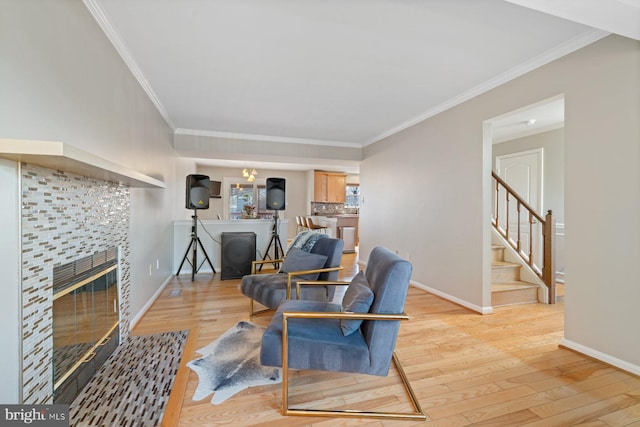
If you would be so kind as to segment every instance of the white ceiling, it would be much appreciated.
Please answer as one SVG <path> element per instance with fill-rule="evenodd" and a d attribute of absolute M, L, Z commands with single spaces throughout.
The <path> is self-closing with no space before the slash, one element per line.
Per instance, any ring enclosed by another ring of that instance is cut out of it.
<path fill-rule="evenodd" d="M 263 142 L 280 141 L 362 147 L 607 35 L 592 27 L 615 31 L 615 13 L 640 12 L 640 0 L 539 1 L 546 12 L 553 13 L 553 3 L 573 4 L 573 9 L 587 11 L 575 22 L 530 9 L 535 1 L 463 0 L 83 0 L 167 121 L 176 132 L 248 138 Z M 634 20 L 626 19 L 625 33 L 632 29 Z M 598 15 L 608 18 L 599 26 Z M 566 9 L 557 14 L 569 19 Z"/>
<path fill-rule="evenodd" d="M 535 105 L 525 107 L 502 116 L 491 121 L 492 125 L 492 142 L 495 144 L 527 136 L 562 128 L 564 125 L 564 97 L 560 96 L 559 98 L 550 100 L 545 100 Z"/>

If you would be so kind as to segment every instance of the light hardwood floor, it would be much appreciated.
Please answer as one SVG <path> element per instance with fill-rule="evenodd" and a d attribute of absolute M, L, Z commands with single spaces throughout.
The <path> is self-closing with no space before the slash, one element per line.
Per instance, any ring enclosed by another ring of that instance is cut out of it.
<path fill-rule="evenodd" d="M 196 402 L 191 399 L 198 382 L 196 375 L 183 365 L 180 369 L 165 416 L 166 425 L 190 426 L 239 425 L 263 426 L 412 425 L 465 426 L 640 426 L 640 378 L 558 346 L 563 334 L 563 302 L 553 305 L 534 304 L 499 308 L 494 314 L 482 316 L 424 291 L 411 287 L 405 309 L 412 319 L 402 323 L 396 350 L 428 418 L 427 422 L 334 419 L 328 418 L 284 417 L 280 415 L 281 385 L 257 387 L 245 390 L 219 405 L 211 405 L 208 399 Z M 186 348 L 183 363 L 197 357 L 195 350 L 208 344 L 241 320 L 248 320 L 248 299 L 239 293 L 239 280 L 220 280 L 219 275 L 199 274 L 192 283 L 189 275 L 174 278 L 136 327 L 133 334 L 145 334 L 190 328 L 192 333 Z M 411 410 L 394 372 L 385 378 L 314 372 L 300 372 L 292 375 L 291 405 L 313 400 L 319 407 L 348 405 L 362 409 Z M 354 254 L 345 254 L 343 278 L 352 277 L 358 270 Z M 267 325 L 270 313 L 252 318 L 253 323 Z M 178 289 L 181 295 L 169 296 Z"/>

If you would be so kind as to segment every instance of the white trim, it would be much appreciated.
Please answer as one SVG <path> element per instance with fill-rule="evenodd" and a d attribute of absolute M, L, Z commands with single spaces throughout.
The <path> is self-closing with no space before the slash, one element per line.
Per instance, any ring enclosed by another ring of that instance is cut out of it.
<path fill-rule="evenodd" d="M 640 375 L 640 366 L 622 360 L 610 355 L 564 338 L 560 341 L 560 345 L 608 364 L 635 375 Z"/>
<path fill-rule="evenodd" d="M 18 381 L 19 390 L 18 403 L 23 405 L 24 401 L 24 339 L 22 339 L 24 332 L 23 326 L 24 322 L 24 306 L 23 283 L 24 273 L 22 268 L 18 268 L 19 287 L 18 291 L 19 295 L 18 301 L 19 305 L 19 309 L 20 335 L 18 352 L 19 360 L 19 376 Z M 18 226 L 18 246 L 20 266 L 24 265 L 23 260 L 23 244 L 22 237 L 23 233 L 22 220 L 22 187 L 23 183 L 22 172 L 22 162 L 16 162 L 17 174 L 17 184 Z"/>
<path fill-rule="evenodd" d="M 456 304 L 464 307 L 484 315 L 493 313 L 493 307 L 490 306 L 486 307 L 481 307 L 471 303 L 435 289 L 414 281 L 410 281 L 410 285 L 428 292 L 438 296 Z"/>
<path fill-rule="evenodd" d="M 555 223 L 555 232 L 556 242 L 558 241 L 558 237 L 565 238 L 565 223 Z M 565 284 L 565 272 L 557 270 L 558 266 L 557 259 L 558 261 L 558 253 L 556 249 L 556 264 L 555 262 L 556 268 L 556 282 Z M 557 242 L 556 244 L 555 243 L 557 249 Z"/>
<path fill-rule="evenodd" d="M 163 291 L 173 278 L 173 275 L 169 275 L 166 279 L 161 286 L 152 296 L 136 315 L 130 320 L 129 329 L 131 332 L 137 324 L 142 318 L 153 304 L 160 296 Z"/>
<path fill-rule="evenodd" d="M 82 0 L 89 11 L 112 44 L 152 102 L 167 124 L 174 131 L 175 127 L 171 121 L 167 112 L 149 84 L 147 80 L 123 41 L 119 34 L 111 24 L 105 13 L 96 0 Z"/>
<path fill-rule="evenodd" d="M 372 144 L 390 136 L 444 111 L 454 107 L 542 66 L 599 40 L 611 34 L 600 30 L 593 29 L 579 35 L 517 66 L 512 68 L 477 86 L 425 112 L 418 116 L 374 137 L 363 144 L 365 146 Z"/>
<path fill-rule="evenodd" d="M 529 136 L 552 131 L 553 130 L 561 129 L 565 126 L 564 121 L 562 122 L 556 123 L 545 126 L 538 127 L 531 129 L 524 129 L 516 133 L 510 134 L 501 138 L 494 138 L 492 142 L 495 144 L 499 144 L 505 142 L 511 141 Z"/>
<path fill-rule="evenodd" d="M 177 135 L 183 135 L 202 136 L 237 140 L 258 141 L 264 141 L 286 143 L 297 144 L 314 145 L 331 146 L 351 148 L 361 148 L 361 144 L 353 142 L 338 141 L 332 140 L 321 140 L 302 138 L 275 136 L 226 132 L 198 130 L 192 129 L 176 128 L 174 134 Z"/>

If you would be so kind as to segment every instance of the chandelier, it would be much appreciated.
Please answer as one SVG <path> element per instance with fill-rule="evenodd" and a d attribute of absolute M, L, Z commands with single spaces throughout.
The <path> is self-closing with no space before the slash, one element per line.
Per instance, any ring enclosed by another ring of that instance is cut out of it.
<path fill-rule="evenodd" d="M 257 175 L 258 174 L 255 168 L 252 169 L 250 173 L 247 168 L 244 168 L 242 172 L 242 177 L 246 178 L 247 180 L 247 182 L 254 182 Z"/>

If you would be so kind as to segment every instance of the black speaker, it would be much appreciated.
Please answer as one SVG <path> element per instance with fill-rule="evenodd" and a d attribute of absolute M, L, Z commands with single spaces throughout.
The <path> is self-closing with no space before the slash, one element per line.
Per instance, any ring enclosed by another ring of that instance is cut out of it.
<path fill-rule="evenodd" d="M 256 234 L 252 232 L 223 232 L 221 235 L 221 243 L 222 247 L 221 252 L 221 280 L 241 278 L 245 275 L 251 274 L 251 269 L 252 261 L 255 261 L 256 249 Z"/>
<path fill-rule="evenodd" d="M 209 209 L 210 184 L 209 176 L 203 175 L 194 174 L 186 176 L 186 202 L 185 207 L 188 209 Z"/>
<path fill-rule="evenodd" d="M 285 210 L 285 179 L 281 178 L 267 178 L 266 183 L 266 199 L 267 209 L 274 210 Z"/>

